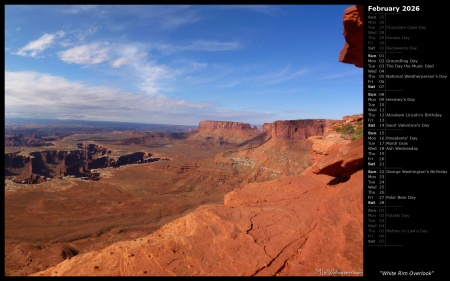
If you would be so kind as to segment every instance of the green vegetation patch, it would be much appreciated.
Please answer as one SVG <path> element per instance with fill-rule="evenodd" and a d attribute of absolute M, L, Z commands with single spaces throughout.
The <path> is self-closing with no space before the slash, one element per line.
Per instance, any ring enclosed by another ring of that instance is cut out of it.
<path fill-rule="evenodd" d="M 363 127 L 361 123 L 357 124 L 356 128 L 349 123 L 347 123 L 343 125 L 343 126 L 335 128 L 335 131 L 341 134 L 341 138 L 344 138 L 352 140 L 352 141 L 357 139 L 363 136 Z"/>

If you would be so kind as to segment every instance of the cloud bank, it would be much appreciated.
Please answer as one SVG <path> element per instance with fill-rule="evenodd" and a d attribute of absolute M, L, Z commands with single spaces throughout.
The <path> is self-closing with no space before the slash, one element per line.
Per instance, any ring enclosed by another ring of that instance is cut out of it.
<path fill-rule="evenodd" d="M 32 117 L 67 119 L 77 119 L 103 121 L 115 121 L 153 123 L 178 124 L 181 117 L 185 125 L 196 125 L 202 120 L 208 119 L 237 121 L 243 118 L 258 118 L 265 114 L 243 111 L 221 109 L 218 104 L 210 102 L 191 102 L 184 100 L 168 98 L 160 95 L 149 96 L 102 86 L 92 86 L 82 82 L 68 80 L 62 77 L 30 71 L 22 72 L 5 72 L 5 117 Z"/>

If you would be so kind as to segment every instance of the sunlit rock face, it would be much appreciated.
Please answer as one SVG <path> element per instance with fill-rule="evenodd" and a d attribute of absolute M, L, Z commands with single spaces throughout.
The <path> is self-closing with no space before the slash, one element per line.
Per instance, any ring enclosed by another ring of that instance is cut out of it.
<path fill-rule="evenodd" d="M 363 27 L 363 5 L 355 5 L 348 8 L 344 11 L 343 21 L 344 29 L 343 34 L 346 41 L 345 45 L 341 51 L 339 57 L 339 61 L 344 63 L 353 64 L 358 67 L 363 67 L 364 63 L 363 54 L 363 42 L 364 38 Z"/>

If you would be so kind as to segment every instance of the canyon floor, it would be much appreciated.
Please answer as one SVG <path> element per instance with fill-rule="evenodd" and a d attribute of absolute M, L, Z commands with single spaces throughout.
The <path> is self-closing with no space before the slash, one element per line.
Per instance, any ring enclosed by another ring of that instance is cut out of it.
<path fill-rule="evenodd" d="M 5 154 L 20 150 L 23 155 L 31 151 L 50 149 L 63 150 L 77 149 L 76 143 L 87 142 L 106 147 L 112 151 L 113 156 L 142 151 L 164 159 L 156 162 L 97 169 L 101 180 L 93 181 L 70 177 L 49 180 L 39 184 L 21 184 L 5 178 L 5 276 L 45 275 L 85 275 L 92 276 L 177 275 L 181 276 L 212 275 L 277 275 L 320 276 L 331 272 L 335 275 L 362 275 L 362 186 L 362 138 L 352 142 L 331 129 L 321 136 L 312 136 L 304 141 L 277 139 L 269 134 L 258 134 L 247 139 L 241 134 L 238 140 L 228 133 L 224 139 L 209 131 L 181 139 L 161 138 L 139 141 L 145 134 L 130 131 L 88 134 L 74 134 L 55 141 L 52 147 L 36 147 L 5 148 Z"/>

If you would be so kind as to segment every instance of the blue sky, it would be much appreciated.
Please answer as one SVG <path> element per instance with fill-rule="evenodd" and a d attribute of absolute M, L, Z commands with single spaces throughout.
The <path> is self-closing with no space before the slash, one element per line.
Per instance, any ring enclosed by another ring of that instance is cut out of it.
<path fill-rule="evenodd" d="M 314 118 L 341 119 L 344 115 L 363 113 L 363 70 L 352 65 L 338 62 L 338 56 L 345 42 L 343 35 L 343 12 L 350 5 L 144 5 L 109 6 L 105 5 L 5 5 L 5 117 L 31 117 L 189 125 L 196 125 L 203 120 L 238 121 L 257 125 L 278 120 L 310 119 Z"/>

